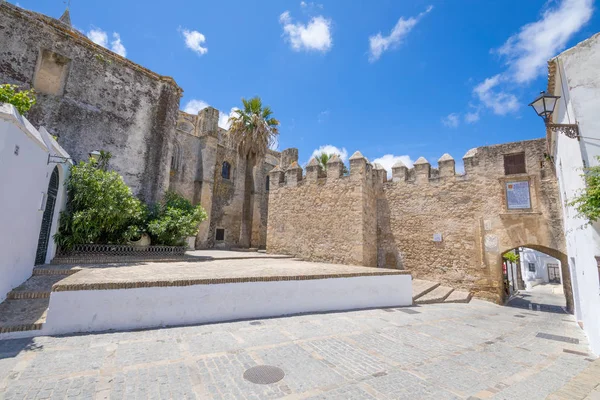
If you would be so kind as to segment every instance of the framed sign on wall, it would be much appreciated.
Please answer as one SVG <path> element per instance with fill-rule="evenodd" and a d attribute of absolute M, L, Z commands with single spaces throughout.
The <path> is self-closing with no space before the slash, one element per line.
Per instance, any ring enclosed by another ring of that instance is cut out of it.
<path fill-rule="evenodd" d="M 530 186 L 529 181 L 512 181 L 506 182 L 506 192 L 507 208 L 510 210 L 531 209 Z"/>

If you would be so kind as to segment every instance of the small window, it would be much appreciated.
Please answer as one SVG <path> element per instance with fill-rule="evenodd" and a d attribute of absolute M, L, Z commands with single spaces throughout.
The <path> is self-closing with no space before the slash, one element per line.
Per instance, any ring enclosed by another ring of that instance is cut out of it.
<path fill-rule="evenodd" d="M 223 228 L 217 228 L 216 231 L 216 241 L 224 241 L 225 231 Z"/>
<path fill-rule="evenodd" d="M 174 171 L 178 171 L 180 167 L 181 159 L 181 147 L 179 143 L 178 142 L 174 142 L 174 143 L 171 160 L 171 170 Z"/>
<path fill-rule="evenodd" d="M 268 176 L 266 177 L 266 181 L 265 185 L 266 191 L 269 191 L 270 189 L 270 177 Z"/>
<path fill-rule="evenodd" d="M 536 271 L 535 264 L 536 263 L 528 263 L 528 266 L 529 272 L 534 272 Z"/>
<path fill-rule="evenodd" d="M 525 153 L 514 154 L 504 155 L 504 163 L 505 175 L 509 175 L 516 174 L 526 173 L 525 158 Z"/>
<path fill-rule="evenodd" d="M 231 166 L 226 160 L 222 165 L 222 177 L 225 179 L 230 179 L 230 174 Z"/>

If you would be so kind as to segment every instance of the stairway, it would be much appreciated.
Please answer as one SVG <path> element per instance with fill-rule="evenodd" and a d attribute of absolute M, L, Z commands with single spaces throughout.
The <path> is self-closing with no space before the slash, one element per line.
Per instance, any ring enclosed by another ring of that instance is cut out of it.
<path fill-rule="evenodd" d="M 32 276 L 25 282 L 8 293 L 5 301 L 0 304 L 0 334 L 5 333 L 37 330 L 41 330 L 46 318 L 50 294 L 53 285 L 67 276 L 76 272 L 80 269 L 61 266 L 46 265 L 41 267 L 34 268 Z"/>
<path fill-rule="evenodd" d="M 439 283 L 435 282 L 417 279 L 413 279 L 412 285 L 413 295 L 413 302 L 416 304 L 452 303 L 469 303 L 472 296 L 469 292 L 455 290 L 451 287 L 443 286 Z"/>

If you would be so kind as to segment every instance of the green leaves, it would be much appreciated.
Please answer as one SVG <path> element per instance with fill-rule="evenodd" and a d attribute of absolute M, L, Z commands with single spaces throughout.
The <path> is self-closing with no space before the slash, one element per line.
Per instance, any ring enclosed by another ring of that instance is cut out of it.
<path fill-rule="evenodd" d="M 134 196 L 119 174 L 114 171 L 109 171 L 99 167 L 106 166 L 93 160 L 87 163 L 82 162 L 72 167 L 70 176 L 66 182 L 68 197 L 67 210 L 61 214 L 59 232 L 54 236 L 57 243 L 63 248 L 67 249 L 77 244 L 97 243 L 104 244 L 109 243 L 113 244 L 125 243 L 134 237 L 138 236 L 141 232 L 147 211 L 145 205 Z"/>
<path fill-rule="evenodd" d="M 594 222 L 600 219 L 600 166 L 593 166 L 595 167 L 590 167 L 585 170 L 584 178 L 586 183 L 586 188 L 574 199 L 567 204 L 574 207 L 575 207 L 579 215 L 585 218 L 590 222 Z"/>
<path fill-rule="evenodd" d="M 17 85 L 6 84 L 2 84 L 0 87 L 0 103 L 7 103 L 11 104 L 16 107 L 18 111 L 21 115 L 25 115 L 28 110 L 36 103 L 35 91 L 33 89 L 27 90 L 19 91 Z"/>
<path fill-rule="evenodd" d="M 194 206 L 186 199 L 180 195 L 174 192 L 167 192 L 163 202 L 155 206 L 151 213 L 152 215 L 151 220 L 148 224 L 148 230 L 152 237 L 154 243 L 173 246 L 183 245 L 186 237 L 197 235 L 199 224 L 207 218 L 206 212 L 200 205 Z"/>
<path fill-rule="evenodd" d="M 237 145 L 241 154 L 247 155 L 251 152 L 259 156 L 263 156 L 271 144 L 275 143 L 276 137 L 279 133 L 278 128 L 280 124 L 278 120 L 272 117 L 272 110 L 267 106 L 263 107 L 261 99 L 257 96 L 249 100 L 242 98 L 243 109 L 235 111 L 235 115 L 229 118 L 230 125 L 229 134 Z"/>

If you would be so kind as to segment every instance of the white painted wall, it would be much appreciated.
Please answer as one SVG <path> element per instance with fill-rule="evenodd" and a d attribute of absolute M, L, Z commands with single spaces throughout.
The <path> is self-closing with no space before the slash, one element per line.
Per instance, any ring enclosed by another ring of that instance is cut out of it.
<path fill-rule="evenodd" d="M 561 96 L 553 117 L 553 123 L 578 123 L 581 139 L 571 139 L 563 135 L 553 134 L 554 144 L 552 151 L 558 178 L 562 203 L 567 248 L 575 305 L 575 313 L 577 320 L 582 322 L 584 330 L 589 338 L 592 350 L 596 354 L 600 354 L 600 281 L 595 256 L 600 256 L 600 239 L 598 224 L 587 225 L 585 220 L 577 216 L 576 209 L 567 205 L 585 186 L 585 182 L 581 176 L 585 165 L 599 165 L 596 156 L 600 155 L 600 67 L 600 35 L 596 35 L 575 47 L 564 52 L 555 59 L 557 64 L 556 83 L 556 94 Z"/>
<path fill-rule="evenodd" d="M 48 154 L 68 156 L 45 129 L 36 130 L 26 119 L 19 115 L 15 108 L 11 105 L 0 103 L 0 282 L 0 301 L 4 300 L 7 293 L 30 277 L 33 269 L 48 185 L 52 171 L 57 164 L 48 164 Z M 60 182 L 51 234 L 55 234 L 58 223 L 59 211 L 63 209 L 66 201 L 66 194 L 64 188 L 64 180 L 69 171 L 65 165 L 59 165 Z M 53 257 L 56 248 L 52 239 L 47 255 L 47 261 Z M 18 155 L 15 154 L 15 146 L 19 147 Z"/>
<path fill-rule="evenodd" d="M 115 290 L 96 290 L 51 292 L 48 315 L 41 334 L 51 334 L 130 329 L 194 324 L 278 316 L 310 312 L 336 311 L 391 306 L 412 306 L 412 279 L 410 275 L 392 275 L 296 281 L 253 282 L 175 287 L 157 287 Z"/>
<path fill-rule="evenodd" d="M 535 250 L 527 248 L 523 248 L 521 252 L 520 263 L 522 277 L 527 289 L 528 290 L 541 283 L 549 283 L 548 267 L 547 269 L 548 264 L 557 264 L 561 282 L 562 282 L 562 273 L 560 269 L 561 265 L 559 260 L 550 256 Z M 535 272 L 529 271 L 529 263 L 533 263 L 535 266 Z"/>

